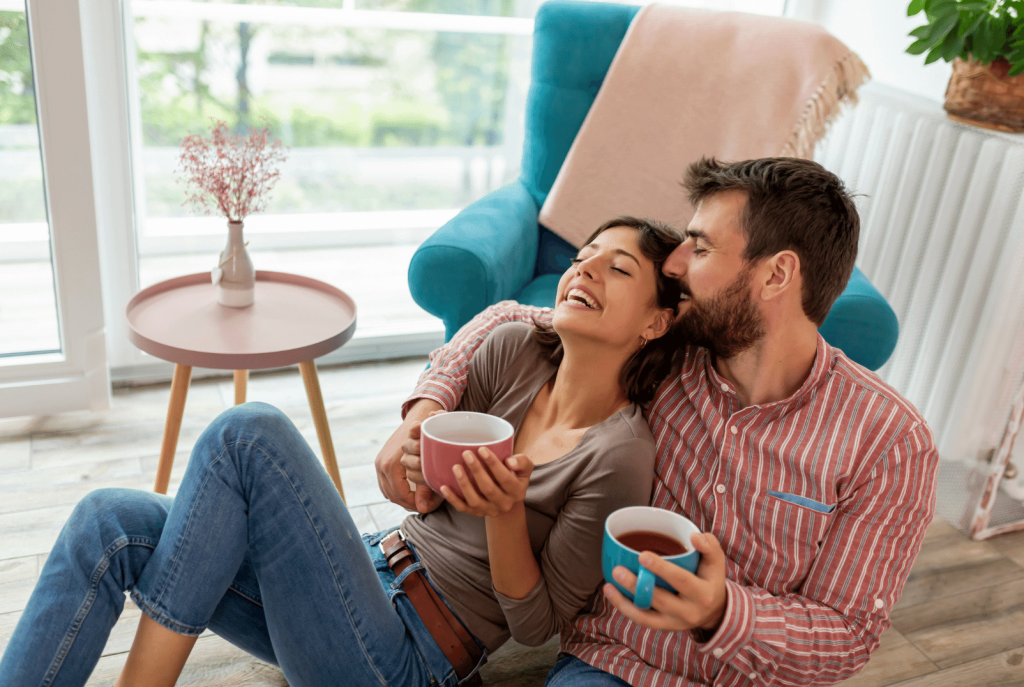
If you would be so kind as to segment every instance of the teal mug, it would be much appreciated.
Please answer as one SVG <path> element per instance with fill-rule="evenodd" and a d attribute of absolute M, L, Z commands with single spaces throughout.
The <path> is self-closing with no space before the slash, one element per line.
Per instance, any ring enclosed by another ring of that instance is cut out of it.
<path fill-rule="evenodd" d="M 670 554 L 674 551 L 683 551 L 672 555 L 662 555 L 662 558 L 695 574 L 700 560 L 700 553 L 693 548 L 690 539 L 691 535 L 700 532 L 699 528 L 684 516 L 662 509 L 650 507 L 628 507 L 617 510 L 606 518 L 602 554 L 602 569 L 605 580 L 611 583 L 640 609 L 650 609 L 655 586 L 674 592 L 672 586 L 639 564 L 639 554 L 644 550 Z M 613 568 L 622 565 L 638 576 L 635 596 L 616 582 L 612 576 Z M 669 541 L 663 541 L 664 549 L 658 541 L 660 537 L 666 537 Z"/>

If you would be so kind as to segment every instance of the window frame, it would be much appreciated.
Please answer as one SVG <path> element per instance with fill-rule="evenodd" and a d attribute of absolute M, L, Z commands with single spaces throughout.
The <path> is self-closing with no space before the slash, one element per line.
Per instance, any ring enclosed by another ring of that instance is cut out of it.
<path fill-rule="evenodd" d="M 110 397 L 93 186 L 93 172 L 79 3 L 55 3 L 49 0 L 28 0 L 25 5 L 36 93 L 36 106 L 55 293 L 61 340 L 61 353 L 0 358 L 0 417 L 47 414 L 88 408 L 101 409 L 109 406 Z"/>

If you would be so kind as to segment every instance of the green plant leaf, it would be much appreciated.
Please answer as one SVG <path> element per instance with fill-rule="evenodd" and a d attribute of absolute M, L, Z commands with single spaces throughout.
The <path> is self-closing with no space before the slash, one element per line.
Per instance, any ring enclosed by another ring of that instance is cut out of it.
<path fill-rule="evenodd" d="M 983 21 L 989 16 L 986 12 L 980 12 L 977 16 L 972 18 L 968 21 L 963 21 L 967 18 L 963 17 L 958 29 L 959 35 L 966 37 L 974 35 Z"/>
<path fill-rule="evenodd" d="M 930 29 L 925 40 L 929 49 L 940 45 L 948 34 L 955 26 L 959 18 L 959 14 L 955 12 L 954 13 L 946 15 L 936 21 L 930 25 Z"/>
<path fill-rule="evenodd" d="M 906 52 L 913 55 L 921 55 L 929 50 L 928 42 L 923 39 L 916 41 L 906 48 Z"/>
<path fill-rule="evenodd" d="M 924 7 L 925 13 L 930 23 L 935 23 L 937 20 L 946 15 L 957 12 L 957 0 L 925 0 Z"/>
<path fill-rule="evenodd" d="M 968 11 L 978 11 L 989 12 L 991 8 L 991 3 L 983 0 L 971 0 L 967 1 L 959 2 L 959 9 L 961 12 Z"/>
<path fill-rule="evenodd" d="M 929 36 L 929 40 L 932 46 L 937 46 L 941 44 L 950 33 L 957 34 L 953 30 L 956 26 L 959 20 L 959 13 L 953 13 L 944 17 L 933 25 L 933 30 Z"/>
<path fill-rule="evenodd" d="M 1012 63 L 1012 67 L 1008 73 L 1008 76 L 1016 76 L 1024 73 L 1024 59 L 1020 62 Z"/>
<path fill-rule="evenodd" d="M 990 63 L 994 58 L 994 53 L 997 47 L 995 40 L 999 30 L 998 23 L 994 17 L 989 14 L 972 37 L 972 42 L 971 51 L 975 59 L 985 63 Z"/>
<path fill-rule="evenodd" d="M 908 6 L 907 12 L 907 16 L 912 16 L 924 10 L 925 0 L 911 0 Z"/>
<path fill-rule="evenodd" d="M 950 6 L 955 6 L 959 0 L 924 0 L 923 6 L 925 11 L 941 13 L 943 9 Z"/>
<path fill-rule="evenodd" d="M 937 61 L 942 58 L 942 51 L 941 46 L 937 46 L 930 51 L 925 61 L 925 65 L 927 65 Z"/>
<path fill-rule="evenodd" d="M 930 25 L 923 25 L 912 30 L 908 35 L 916 38 L 921 39 L 926 38 L 930 30 Z"/>
<path fill-rule="evenodd" d="M 950 62 L 963 50 L 965 40 L 963 36 L 958 36 L 956 32 L 951 31 L 947 36 L 940 47 L 943 61 Z"/>

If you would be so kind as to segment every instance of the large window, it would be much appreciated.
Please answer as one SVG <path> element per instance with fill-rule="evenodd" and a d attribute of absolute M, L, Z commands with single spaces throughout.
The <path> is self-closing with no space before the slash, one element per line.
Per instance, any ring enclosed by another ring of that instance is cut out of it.
<path fill-rule="evenodd" d="M 47 0 L 0 0 L 0 251 L 0 417 L 41 414 L 107 405 L 109 392 L 92 175 L 80 17 L 76 3 L 54 3 Z"/>
<path fill-rule="evenodd" d="M 0 268 L 0 359 L 60 353 L 61 346 L 43 176 L 43 171 L 36 110 L 36 85 L 33 72 L 25 7 L 21 2 L 19 9 L 0 9 Z"/>
<path fill-rule="evenodd" d="M 207 130 L 212 117 L 240 131 L 250 126 L 266 126 L 291 149 L 267 211 L 245 221 L 256 268 L 292 271 L 327 280 L 354 295 L 360 307 L 359 337 L 441 330 L 441 323 L 413 304 L 406 282 L 407 266 L 416 246 L 463 207 L 517 176 L 534 0 L 271 0 L 262 3 L 136 0 L 131 4 L 133 49 L 128 62 L 136 91 L 136 199 L 140 286 L 175 275 L 209 268 L 225 237 L 224 219 L 196 216 L 182 204 L 183 190 L 175 174 L 179 142 L 186 133 Z"/>

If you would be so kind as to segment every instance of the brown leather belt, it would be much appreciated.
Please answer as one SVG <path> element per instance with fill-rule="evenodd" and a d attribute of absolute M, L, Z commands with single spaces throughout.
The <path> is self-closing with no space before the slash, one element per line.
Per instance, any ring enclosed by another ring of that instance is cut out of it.
<path fill-rule="evenodd" d="M 478 672 L 469 680 L 465 680 L 474 670 L 483 654 L 477 643 L 428 582 L 420 569 L 404 578 L 402 587 L 429 632 L 453 667 L 460 680 L 460 687 L 476 687 L 483 683 Z M 399 529 L 382 539 L 380 546 L 391 569 L 398 576 L 416 560 Z"/>

